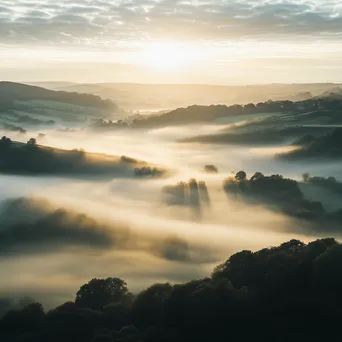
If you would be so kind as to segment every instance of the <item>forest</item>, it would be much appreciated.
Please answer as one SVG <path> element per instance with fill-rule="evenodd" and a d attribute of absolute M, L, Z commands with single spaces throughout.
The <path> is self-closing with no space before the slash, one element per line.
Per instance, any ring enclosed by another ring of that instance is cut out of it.
<path fill-rule="evenodd" d="M 324 238 L 306 244 L 298 240 L 290 240 L 278 246 L 264 248 L 254 252 L 244 250 L 232 255 L 224 262 L 215 267 L 209 277 L 194 280 L 180 284 L 161 283 L 152 285 L 136 294 L 131 293 L 127 284 L 123 279 L 112 277 L 102 279 L 94 278 L 80 287 L 72 301 L 62 303 L 56 308 L 45 311 L 42 305 L 29 298 L 23 298 L 15 303 L 5 298 L 1 299 L 0 339 L 5 342 L 20 341 L 30 342 L 43 341 L 89 342 L 142 341 L 225 341 L 231 339 L 246 341 L 253 339 L 288 341 L 312 340 L 317 341 L 332 337 L 339 332 L 339 323 L 342 307 L 342 299 L 340 289 L 342 285 L 342 245 L 332 238 Z"/>

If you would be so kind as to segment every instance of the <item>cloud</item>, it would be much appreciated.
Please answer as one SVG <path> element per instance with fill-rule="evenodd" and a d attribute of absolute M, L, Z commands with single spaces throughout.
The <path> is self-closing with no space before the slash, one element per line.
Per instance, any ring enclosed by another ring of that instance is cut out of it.
<path fill-rule="evenodd" d="M 204 1 L 154 0 L 110 1 L 95 0 L 91 1 L 81 0 L 52 2 L 52 0 L 34 1 L 29 2 L 0 0 L 0 20 L 2 27 L 0 31 L 0 39 L 3 44 L 30 44 L 35 43 L 96 45 L 101 44 L 114 44 L 124 41 L 141 41 L 147 39 L 173 39 L 202 41 L 207 40 L 220 42 L 229 40 L 250 39 L 262 39 L 266 40 L 293 37 L 319 38 L 318 37 L 340 38 L 342 31 L 342 6 L 336 1 L 314 0 L 310 2 L 303 2 L 298 0 L 278 1 L 266 1 L 238 0 L 226 1 L 212 0 Z"/>

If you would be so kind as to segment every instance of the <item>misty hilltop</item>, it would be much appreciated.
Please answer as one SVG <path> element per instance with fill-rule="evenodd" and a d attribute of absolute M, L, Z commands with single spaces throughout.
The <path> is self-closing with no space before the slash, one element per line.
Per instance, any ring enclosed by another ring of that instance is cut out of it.
<path fill-rule="evenodd" d="M 40 87 L 18 83 L 8 82 L 0 82 L 0 125 L 5 129 L 19 132 L 31 127 L 35 127 L 39 126 L 45 128 L 52 127 L 56 125 L 67 124 L 71 125 L 85 123 L 90 119 L 95 118 L 116 118 L 120 113 L 119 107 L 113 102 L 91 94 L 84 94 L 50 90 Z"/>

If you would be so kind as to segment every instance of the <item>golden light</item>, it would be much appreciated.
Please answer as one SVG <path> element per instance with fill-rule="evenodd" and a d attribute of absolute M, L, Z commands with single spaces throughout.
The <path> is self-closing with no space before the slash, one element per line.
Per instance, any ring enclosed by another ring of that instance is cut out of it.
<path fill-rule="evenodd" d="M 154 43 L 145 47 L 143 51 L 139 57 L 140 61 L 139 62 L 145 66 L 155 69 L 159 69 L 165 71 L 174 69 L 185 66 L 191 62 L 196 59 L 196 54 L 188 48 L 181 46 L 169 43 Z"/>

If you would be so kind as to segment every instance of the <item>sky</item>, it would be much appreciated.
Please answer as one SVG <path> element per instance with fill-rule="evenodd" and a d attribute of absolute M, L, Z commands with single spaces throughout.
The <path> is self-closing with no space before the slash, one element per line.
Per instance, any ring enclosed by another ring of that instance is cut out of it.
<path fill-rule="evenodd" d="M 58 0 L 0 0 L 0 80 L 37 81 L 57 80 L 83 82 L 193 83 L 238 84 L 328 82 L 342 82 L 342 2 L 338 0 L 206 0 L 181 1 L 175 0 Z"/>

